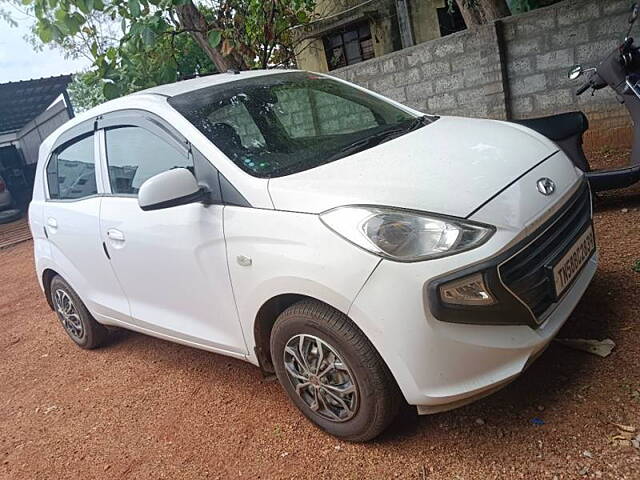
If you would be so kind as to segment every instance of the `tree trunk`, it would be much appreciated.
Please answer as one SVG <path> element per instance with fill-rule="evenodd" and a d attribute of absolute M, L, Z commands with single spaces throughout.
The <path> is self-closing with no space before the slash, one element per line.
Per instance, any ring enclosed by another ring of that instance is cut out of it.
<path fill-rule="evenodd" d="M 211 46 L 208 39 L 208 33 L 210 26 L 205 18 L 191 0 L 185 4 L 175 7 L 177 16 L 182 29 L 188 31 L 197 43 L 214 64 L 219 72 L 225 72 L 230 69 L 241 70 L 247 69 L 247 65 L 239 55 L 234 54 L 234 52 L 227 56 L 222 55 L 219 49 Z"/>
<path fill-rule="evenodd" d="M 486 24 L 490 22 L 510 15 L 511 13 L 505 0 L 456 0 L 464 20 L 468 29 L 473 29 L 480 25 Z"/>

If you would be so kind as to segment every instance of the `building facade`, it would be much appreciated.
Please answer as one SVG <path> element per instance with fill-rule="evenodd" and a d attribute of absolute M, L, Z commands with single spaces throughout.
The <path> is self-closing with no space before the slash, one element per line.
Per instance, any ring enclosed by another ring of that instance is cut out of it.
<path fill-rule="evenodd" d="M 447 0 L 319 0 L 314 11 L 313 21 L 298 30 L 298 44 L 296 50 L 296 60 L 299 68 L 319 72 L 325 72 L 351 65 L 413 45 L 425 42 L 464 29 L 465 25 L 461 15 L 455 6 L 449 7 Z"/>

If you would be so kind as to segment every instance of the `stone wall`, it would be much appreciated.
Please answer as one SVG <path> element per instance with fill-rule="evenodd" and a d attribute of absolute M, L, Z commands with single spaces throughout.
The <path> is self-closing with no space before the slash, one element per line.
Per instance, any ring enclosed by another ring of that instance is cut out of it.
<path fill-rule="evenodd" d="M 491 24 L 474 31 L 464 31 L 402 50 L 352 66 L 330 72 L 337 76 L 383 94 L 422 111 L 438 113 L 497 118 L 506 118 L 506 107 L 502 69 L 495 25 Z"/>
<path fill-rule="evenodd" d="M 594 66 L 608 53 L 620 44 L 628 27 L 630 0 L 569 1 L 528 14 L 507 19 L 503 22 L 506 53 L 507 74 L 513 117 L 522 118 L 552 114 L 563 111 L 582 110 L 588 115 L 592 127 L 586 140 L 591 146 L 607 143 L 619 143 L 630 144 L 630 119 L 624 107 L 616 100 L 612 90 L 607 88 L 596 92 L 592 97 L 590 90 L 577 98 L 575 91 L 585 78 L 572 81 L 567 78 L 567 71 L 571 65 L 580 64 L 586 67 Z"/>
<path fill-rule="evenodd" d="M 576 97 L 575 91 L 583 79 L 571 82 L 567 77 L 568 68 L 577 63 L 591 67 L 618 45 L 625 33 L 631 0 L 568 0 L 563 2 L 525 14 L 508 18 L 472 31 L 464 31 L 331 72 L 337 76 L 361 85 L 425 112 L 505 119 L 525 118 L 582 109 L 589 116 L 591 128 L 586 138 L 587 147 L 612 144 L 629 145 L 631 136 L 630 120 L 623 106 L 619 104 L 610 90 L 606 89 Z"/>

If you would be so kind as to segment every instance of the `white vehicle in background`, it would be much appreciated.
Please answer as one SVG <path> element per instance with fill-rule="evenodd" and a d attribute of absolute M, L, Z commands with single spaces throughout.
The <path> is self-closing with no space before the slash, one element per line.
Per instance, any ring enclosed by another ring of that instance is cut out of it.
<path fill-rule="evenodd" d="M 106 103 L 75 118 L 53 133 L 41 147 L 30 217 L 37 274 L 47 298 L 71 339 L 84 348 L 96 348 L 107 336 L 106 326 L 122 327 L 248 361 L 277 376 L 293 403 L 313 422 L 334 435 L 352 441 L 368 441 L 388 427 L 403 401 L 415 406 L 421 415 L 452 409 L 493 392 L 518 376 L 546 347 L 580 300 L 597 268 L 589 188 L 582 173 L 553 142 L 527 128 L 498 121 L 428 116 L 344 81 L 309 72 L 272 70 L 222 74 L 161 86 Z"/>

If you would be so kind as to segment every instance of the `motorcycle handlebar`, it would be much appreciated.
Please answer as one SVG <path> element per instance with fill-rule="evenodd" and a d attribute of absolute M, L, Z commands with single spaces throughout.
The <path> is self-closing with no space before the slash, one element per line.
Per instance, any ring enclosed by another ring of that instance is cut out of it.
<path fill-rule="evenodd" d="M 589 89 L 591 85 L 589 82 L 587 82 L 577 89 L 576 94 L 577 96 L 582 95 L 585 91 Z"/>

